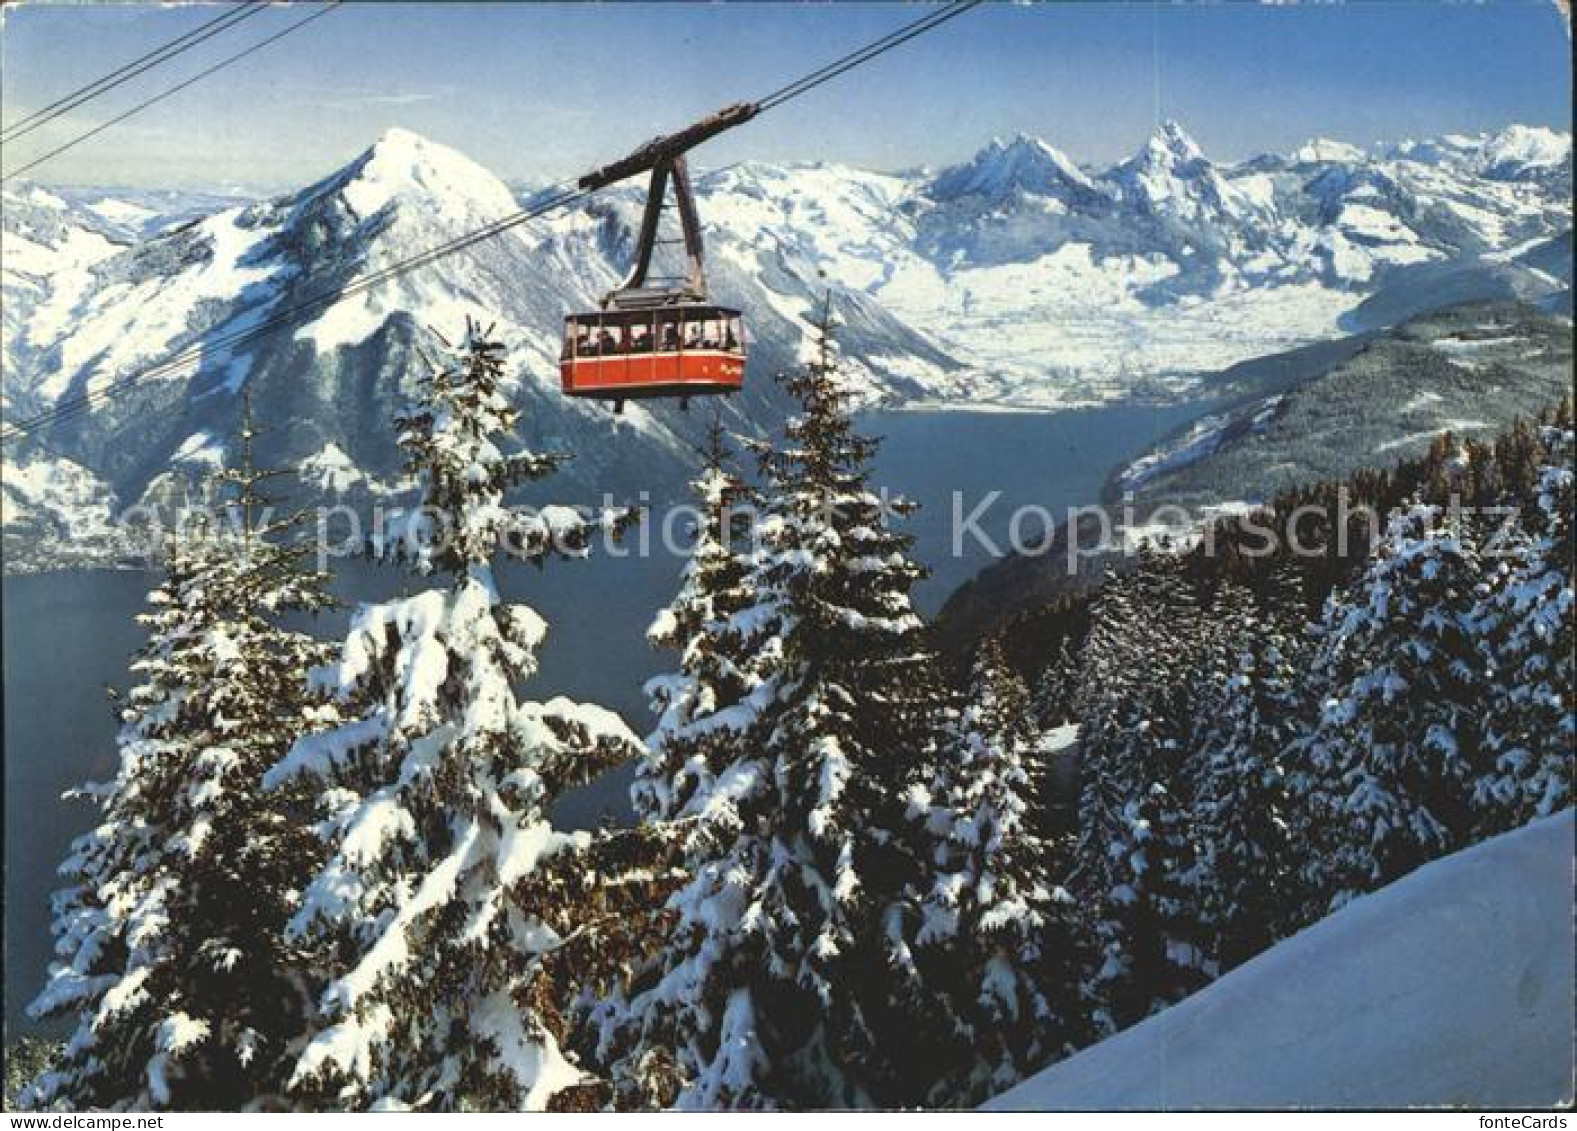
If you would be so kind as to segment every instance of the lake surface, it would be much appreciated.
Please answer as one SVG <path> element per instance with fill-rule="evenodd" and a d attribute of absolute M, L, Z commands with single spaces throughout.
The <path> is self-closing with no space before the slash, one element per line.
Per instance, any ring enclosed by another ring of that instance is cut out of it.
<path fill-rule="evenodd" d="M 104 688 L 130 686 L 125 663 L 143 639 L 133 620 L 153 579 L 146 573 L 93 571 L 5 578 L 3 586 L 5 821 L 5 1026 L 8 1034 L 33 1028 L 23 1010 L 42 982 L 49 955 L 48 896 L 70 839 L 88 827 L 93 814 L 85 805 L 60 800 L 63 790 L 113 774 L 115 721 Z M 922 611 L 932 615 L 955 588 L 992 560 L 986 549 L 969 540 L 961 557 L 952 555 L 954 492 L 966 516 L 993 491 L 1002 492 L 978 523 L 995 542 L 1005 546 L 1011 512 L 1018 506 L 1042 506 L 1054 512 L 1096 501 L 1108 472 L 1210 407 L 1108 407 L 1052 413 L 925 412 L 876 414 L 866 419 L 865 429 L 886 438 L 876 461 L 875 480 L 921 505 L 905 525 L 916 537 L 915 556 L 933 571 L 916 593 Z M 643 639 L 653 613 L 672 597 L 682 561 L 659 552 L 650 557 L 631 556 L 502 569 L 499 582 L 507 597 L 532 603 L 551 625 L 539 675 L 526 691 L 534 697 L 568 694 L 617 709 L 639 733 L 650 724 L 641 685 L 668 661 Z M 627 815 L 627 771 L 617 771 L 564 801 L 554 817 L 565 826 L 580 827 Z M 394 570 L 356 561 L 342 564 L 335 587 L 346 601 L 383 599 L 414 585 Z M 323 635 L 342 633 L 349 613 L 344 611 L 318 620 Z"/>

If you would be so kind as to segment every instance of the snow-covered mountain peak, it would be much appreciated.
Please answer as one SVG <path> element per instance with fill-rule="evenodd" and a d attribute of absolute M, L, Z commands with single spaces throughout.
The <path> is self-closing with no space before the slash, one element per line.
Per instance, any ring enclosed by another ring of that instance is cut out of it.
<path fill-rule="evenodd" d="M 372 216 L 392 204 L 415 200 L 467 218 L 485 216 L 495 219 L 518 209 L 514 196 L 503 181 L 458 151 L 403 128 L 391 128 L 329 183 L 335 186 L 342 199 L 361 217 Z"/>
<path fill-rule="evenodd" d="M 1114 168 L 1109 175 L 1122 188 L 1125 198 L 1155 201 L 1178 195 L 1177 187 L 1181 182 L 1214 178 L 1214 169 L 1197 143 L 1178 123 L 1169 120 L 1159 127 L 1132 158 Z"/>
<path fill-rule="evenodd" d="M 1007 139 L 994 138 L 968 161 L 944 170 L 933 181 L 927 193 L 933 200 L 946 202 L 968 196 L 1001 199 L 1016 193 L 1038 196 L 1060 196 L 1099 193 L 1098 187 L 1067 155 L 1038 138 L 1021 133 Z"/>
<path fill-rule="evenodd" d="M 1366 159 L 1366 153 L 1358 147 L 1344 142 L 1322 137 L 1315 137 L 1306 142 L 1290 155 L 1294 164 L 1359 163 Z"/>
<path fill-rule="evenodd" d="M 1572 157 L 1571 135 L 1543 127 L 1533 127 L 1517 124 L 1489 136 L 1483 146 L 1485 169 L 1490 175 L 1516 175 L 1537 169 L 1556 169 L 1570 164 Z"/>
<path fill-rule="evenodd" d="M 1205 161 L 1203 150 L 1188 132 L 1176 120 L 1166 120 L 1154 133 L 1134 160 L 1152 165 L 1164 165 L 1173 167 Z"/>
<path fill-rule="evenodd" d="M 1177 122 L 1169 120 L 1162 124 L 1134 157 L 1113 169 L 1109 175 L 1125 203 L 1145 215 L 1163 216 L 1192 224 L 1220 225 L 1240 218 L 1243 213 L 1256 210 L 1254 202 L 1240 195 L 1204 154 L 1200 146 Z"/>
<path fill-rule="evenodd" d="M 1466 173 L 1503 181 L 1542 177 L 1569 171 L 1572 155 L 1570 134 L 1545 127 L 1514 124 L 1495 132 L 1475 135 L 1451 134 L 1420 141 L 1408 139 L 1387 147 L 1383 151 L 1386 156 L 1415 164 L 1432 165 L 1457 173 Z"/>

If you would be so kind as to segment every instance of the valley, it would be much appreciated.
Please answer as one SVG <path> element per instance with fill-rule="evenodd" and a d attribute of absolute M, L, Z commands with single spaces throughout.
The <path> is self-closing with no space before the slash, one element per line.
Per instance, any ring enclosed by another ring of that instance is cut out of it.
<path fill-rule="evenodd" d="M 1486 297 L 1559 295 L 1561 260 L 1546 253 L 1561 225 L 1562 139 L 1519 134 L 1371 154 L 1324 142 L 1229 169 L 1212 165 L 1179 127 L 1168 126 L 1130 163 L 1093 175 L 1034 137 L 993 141 L 968 163 L 939 173 L 874 174 L 837 166 L 739 166 L 700 176 L 718 294 L 752 311 L 751 391 L 724 407 L 726 424 L 747 435 L 773 430 L 787 403 L 770 378 L 802 357 L 817 296 L 832 291 L 847 379 L 868 407 L 864 424 L 887 439 L 876 463 L 879 483 L 922 504 L 906 525 L 931 576 L 916 589 L 918 607 L 932 615 L 981 570 L 960 601 L 1025 602 L 1041 584 L 1018 574 L 1060 568 L 1061 558 L 996 560 L 971 538 L 953 555 L 954 517 L 992 499 L 979 525 L 1003 547 L 1015 507 L 1036 506 L 1054 517 L 1127 485 L 1145 502 L 1223 503 L 1266 481 L 1266 456 L 1233 455 L 1296 402 L 1278 399 L 1366 349 L 1372 335 L 1344 339 L 1340 327 L 1397 301 L 1412 277 Z M 557 312 L 586 305 L 618 280 L 638 216 L 635 192 L 622 191 L 361 298 L 328 303 L 318 317 L 235 355 L 219 351 L 53 427 L 46 442 L 7 446 L 3 490 L 8 641 L 28 641 L 47 624 L 68 646 L 29 665 L 7 665 L 7 750 L 7 825 L 19 914 L 7 917 L 8 1003 L 20 1003 L 43 972 L 49 870 L 87 814 L 55 798 L 110 766 L 114 727 L 102 687 L 122 683 L 148 574 L 104 568 L 137 549 L 114 525 L 125 506 L 180 499 L 223 458 L 242 382 L 268 425 L 264 457 L 300 467 L 289 498 L 366 507 L 401 491 L 390 419 L 410 385 L 409 363 L 419 334 L 483 309 L 497 316 L 515 357 L 526 441 L 576 456 L 557 483 L 571 501 L 678 499 L 709 413 L 633 405 L 625 418 L 555 395 Z M 207 333 L 242 327 L 302 298 L 349 286 L 381 265 L 511 211 L 523 197 L 458 153 L 396 130 L 341 171 L 293 196 L 256 202 L 225 195 L 5 188 L 5 413 L 11 418 L 99 389 Z M 641 731 L 649 716 L 639 687 L 661 658 L 637 641 L 676 583 L 678 563 L 659 551 L 520 578 L 520 593 L 554 625 L 536 690 L 609 704 Z M 1321 441 L 1336 458 L 1398 459 L 1459 417 L 1489 431 L 1549 394 L 1547 366 L 1531 384 L 1501 336 L 1436 350 L 1458 382 L 1450 398 L 1421 370 L 1404 410 L 1368 422 L 1372 453 Z M 627 814 L 623 771 L 567 800 L 557 819 L 575 828 Z M 341 561 L 336 589 L 347 602 L 385 598 L 400 588 L 395 573 Z M 1504 355 L 1518 392 L 1486 404 L 1475 374 Z M 1508 314 L 1552 348 L 1560 323 L 1529 307 Z M 1514 239 L 1529 252 L 1495 257 L 1492 246 Z M 1395 370 L 1366 378 L 1396 396 Z M 313 628 L 330 637 L 343 628 L 343 612 Z"/>
<path fill-rule="evenodd" d="M 701 176 L 715 292 L 749 311 L 753 335 L 749 390 L 720 408 L 724 424 L 746 437 L 773 433 L 790 403 L 771 378 L 804 358 L 815 303 L 831 293 L 844 378 L 864 406 L 861 426 L 882 437 L 875 482 L 921 505 L 904 524 L 929 575 L 914 596 L 956 656 L 1001 617 L 1061 590 L 1062 556 L 996 558 L 972 538 L 953 549 L 957 519 L 989 500 L 978 526 L 1005 548 L 1017 507 L 1041 508 L 1016 534 L 1125 492 L 1142 508 L 1178 502 L 1196 516 L 1261 498 L 1276 488 L 1416 455 L 1440 429 L 1487 436 L 1558 398 L 1569 372 L 1569 264 L 1556 253 L 1569 238 L 1569 138 L 1526 131 L 1364 152 L 1327 142 L 1229 167 L 1213 165 L 1178 126 L 1166 126 L 1129 163 L 1091 172 L 1034 137 L 994 141 L 955 169 L 886 175 L 833 166 L 735 166 Z M 422 335 L 486 310 L 509 345 L 525 443 L 575 456 L 547 493 L 571 503 L 678 501 L 711 412 L 632 404 L 625 416 L 557 396 L 558 316 L 589 304 L 620 279 L 638 217 L 638 195 L 624 189 L 363 296 L 334 298 L 382 266 L 507 214 L 528 198 L 456 152 L 395 130 L 343 169 L 296 194 L 259 201 L 226 196 L 5 189 L 5 411 L 10 419 L 90 396 L 91 407 L 6 450 L 3 491 L 7 654 L 47 634 L 59 647 L 6 668 L 7 1004 L 7 1032 L 34 1031 L 21 1010 L 44 976 L 52 866 L 89 817 L 60 793 L 113 770 L 115 724 L 103 688 L 124 685 L 149 573 L 123 568 L 136 548 L 115 525 L 125 507 L 179 503 L 225 460 L 243 386 L 266 425 L 262 458 L 297 468 L 288 501 L 365 508 L 403 496 L 391 421 L 413 386 Z M 505 596 L 530 602 L 552 625 L 531 696 L 567 695 L 613 707 L 639 734 L 652 720 L 640 686 L 665 663 L 643 634 L 678 582 L 679 561 L 659 551 L 503 575 Z M 207 335 L 234 332 L 321 296 L 317 316 L 238 351 L 214 350 L 111 398 L 101 391 Z M 562 799 L 552 816 L 570 830 L 629 820 L 628 766 Z M 347 605 L 401 594 L 409 583 L 394 571 L 342 560 L 334 588 Z M 304 627 L 328 639 L 344 632 L 344 609 Z"/>

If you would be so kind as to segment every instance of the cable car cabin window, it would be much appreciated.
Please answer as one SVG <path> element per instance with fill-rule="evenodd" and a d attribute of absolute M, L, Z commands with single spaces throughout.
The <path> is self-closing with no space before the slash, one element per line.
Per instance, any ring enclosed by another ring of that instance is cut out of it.
<path fill-rule="evenodd" d="M 662 351 L 673 351 L 678 349 L 680 344 L 680 320 L 678 314 L 658 314 L 656 321 L 656 328 L 657 348 Z"/>
<path fill-rule="evenodd" d="M 708 316 L 696 316 L 686 324 L 686 348 L 739 352 L 743 343 L 743 326 L 739 315 L 718 311 Z"/>
<path fill-rule="evenodd" d="M 652 340 L 653 326 L 645 322 L 632 325 L 629 331 L 629 353 L 648 353 L 653 352 Z"/>
<path fill-rule="evenodd" d="M 588 323 L 572 320 L 566 339 L 564 357 L 582 358 L 592 356 L 594 348 L 593 327 Z"/>
<path fill-rule="evenodd" d="M 596 338 L 596 356 L 615 356 L 625 351 L 625 331 L 622 325 L 604 323 L 599 327 Z"/>

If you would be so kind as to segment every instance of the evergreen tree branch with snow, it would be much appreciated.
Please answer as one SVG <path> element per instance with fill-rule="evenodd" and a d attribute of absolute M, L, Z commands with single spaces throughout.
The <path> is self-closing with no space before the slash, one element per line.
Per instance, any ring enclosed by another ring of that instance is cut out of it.
<path fill-rule="evenodd" d="M 637 818 L 648 823 L 671 821 L 689 812 L 693 799 L 715 787 L 715 773 L 731 764 L 730 749 L 750 715 L 750 695 L 761 683 L 756 667 L 757 625 L 744 613 L 757 604 L 758 594 L 751 584 L 753 564 L 745 544 L 757 504 L 755 495 L 732 466 L 732 455 L 720 422 L 714 421 L 702 452 L 704 467 L 691 485 L 696 515 L 694 541 L 676 598 L 656 618 L 647 633 L 652 645 L 678 653 L 678 671 L 653 678 L 645 688 L 658 719 L 631 791 Z"/>
<path fill-rule="evenodd" d="M 1188 879 L 1194 860 L 1190 787 L 1186 767 L 1193 724 L 1189 688 L 1207 644 L 1197 599 L 1174 559 L 1145 543 L 1129 571 L 1107 573 L 1084 652 L 1076 701 L 1082 719 L 1080 825 L 1073 890 L 1091 905 L 1100 953 L 1089 983 L 1098 1031 L 1109 1032 L 1126 1027 L 1198 988 L 1211 974 Z"/>
<path fill-rule="evenodd" d="M 1300 896 L 1293 881 L 1299 864 L 1292 847 L 1291 810 L 1284 750 L 1299 733 L 1306 713 L 1300 679 L 1307 657 L 1300 586 L 1295 572 L 1280 571 L 1263 606 L 1252 591 L 1228 578 L 1218 587 L 1209 612 L 1216 627 L 1203 675 L 1213 686 L 1199 694 L 1201 708 L 1186 771 L 1193 786 L 1196 857 L 1188 878 L 1205 948 L 1213 967 L 1224 972 L 1264 949 L 1295 922 Z"/>
<path fill-rule="evenodd" d="M 1484 571 L 1476 539 L 1462 516 L 1421 502 L 1396 512 L 1362 579 L 1353 589 L 1335 594 L 1326 607 L 1313 678 L 1322 691 L 1318 717 L 1311 730 L 1297 740 L 1293 756 L 1304 768 L 1305 803 L 1314 813 L 1327 815 L 1325 843 L 1311 861 L 1309 878 L 1319 896 L 1329 895 L 1335 905 L 1400 877 L 1426 861 L 1466 845 L 1473 826 L 1473 783 L 1487 766 L 1479 721 L 1488 690 L 1480 657 L 1479 623 L 1475 608 Z"/>
<path fill-rule="evenodd" d="M 1571 803 L 1577 735 L 1577 692 L 1574 688 L 1574 668 L 1577 664 L 1577 598 L 1574 594 L 1574 516 L 1573 430 L 1552 424 L 1541 431 L 1549 461 L 1540 468 L 1527 527 L 1500 545 L 1511 552 L 1482 613 L 1491 668 L 1496 674 L 1495 689 L 1485 714 L 1487 755 L 1494 758 L 1494 767 L 1480 779 L 1475 794 L 1481 836 L 1503 831 L 1553 813 Z"/>

